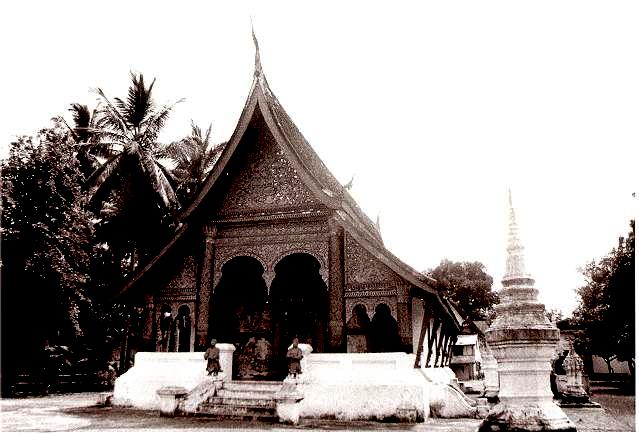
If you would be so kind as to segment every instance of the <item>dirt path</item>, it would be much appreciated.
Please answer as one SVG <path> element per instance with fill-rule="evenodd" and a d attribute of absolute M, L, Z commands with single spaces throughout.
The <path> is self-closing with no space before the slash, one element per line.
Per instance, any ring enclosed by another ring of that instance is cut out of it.
<path fill-rule="evenodd" d="M 345 422 L 322 420 L 302 420 L 300 426 L 293 427 L 276 423 L 241 421 L 219 421 L 204 417 L 184 417 L 168 418 L 160 417 L 158 412 L 95 406 L 98 393 L 75 393 L 77 394 L 53 395 L 44 397 L 0 400 L 0 430 L 5 431 L 33 431 L 38 432 L 61 431 L 281 431 L 302 430 L 325 431 L 400 431 L 437 432 L 475 432 L 481 420 L 465 419 L 431 419 L 424 423 L 416 424 L 397 424 L 366 422 Z M 594 393 L 593 400 L 601 404 L 603 409 L 565 409 L 566 413 L 577 426 L 578 431 L 635 431 L 635 396 L 606 393 L 600 394 Z"/>

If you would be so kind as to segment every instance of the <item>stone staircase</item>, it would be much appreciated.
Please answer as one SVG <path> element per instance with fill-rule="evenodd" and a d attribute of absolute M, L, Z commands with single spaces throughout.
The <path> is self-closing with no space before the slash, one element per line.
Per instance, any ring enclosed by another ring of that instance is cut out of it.
<path fill-rule="evenodd" d="M 195 414 L 227 419 L 277 420 L 276 407 L 274 395 L 282 388 L 282 382 L 270 381 L 233 381 L 224 383 L 223 388 L 213 396 L 208 397 L 198 405 Z"/>

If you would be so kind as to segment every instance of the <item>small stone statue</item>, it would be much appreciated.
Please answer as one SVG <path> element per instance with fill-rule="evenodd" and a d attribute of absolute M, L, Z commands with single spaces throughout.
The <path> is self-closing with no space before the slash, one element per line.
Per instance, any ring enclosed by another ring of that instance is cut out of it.
<path fill-rule="evenodd" d="M 299 342 L 296 337 L 293 341 L 291 348 L 287 352 L 286 357 L 288 362 L 288 366 L 289 374 L 294 376 L 292 377 L 297 379 L 297 375 L 302 373 L 301 368 L 300 362 L 303 357 L 302 351 L 298 347 Z"/>
<path fill-rule="evenodd" d="M 583 386 L 582 373 L 583 375 L 583 361 L 575 351 L 571 341 L 569 350 L 563 362 L 563 368 L 566 374 L 566 390 L 563 392 L 566 400 L 579 402 L 588 401 L 588 396 Z"/>
<path fill-rule="evenodd" d="M 206 351 L 204 355 L 204 359 L 207 360 L 207 371 L 209 376 L 213 374 L 213 376 L 217 376 L 219 372 L 223 372 L 222 371 L 219 360 L 220 352 L 216 347 L 217 340 L 212 339 L 209 347 Z"/>

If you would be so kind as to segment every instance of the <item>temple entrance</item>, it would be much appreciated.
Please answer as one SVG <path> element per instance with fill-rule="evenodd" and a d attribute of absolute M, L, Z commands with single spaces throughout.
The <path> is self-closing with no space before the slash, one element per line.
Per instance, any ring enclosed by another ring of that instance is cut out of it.
<path fill-rule="evenodd" d="M 310 254 L 291 254 L 278 262 L 269 295 L 262 275 L 264 270 L 260 262 L 250 256 L 235 257 L 223 265 L 221 277 L 211 300 L 210 337 L 222 342 L 235 344 L 234 357 L 234 379 L 283 379 L 287 374 L 286 352 L 293 339 L 298 338 L 300 342 L 311 344 L 315 352 L 323 352 L 326 338 L 328 298 L 327 288 L 319 273 L 320 263 Z"/>
<path fill-rule="evenodd" d="M 271 358 L 270 350 L 272 339 L 272 331 L 270 319 L 270 314 L 267 302 L 267 288 L 262 276 L 264 270 L 260 262 L 252 257 L 243 256 L 233 258 L 223 265 L 221 280 L 216 287 L 211 301 L 210 320 L 210 338 L 216 338 L 218 342 L 235 344 L 236 349 L 234 356 L 234 377 L 239 379 L 266 378 L 270 375 Z"/>
<path fill-rule="evenodd" d="M 323 352 L 326 338 L 328 299 L 327 288 L 319 273 L 320 263 L 311 255 L 303 253 L 289 255 L 280 260 L 275 267 L 276 275 L 271 286 L 270 300 L 273 329 L 274 372 L 279 374 L 280 379 L 285 377 L 287 368 L 285 356 L 288 348 L 294 338 L 298 338 L 301 343 L 307 343 L 312 346 L 315 352 Z"/>

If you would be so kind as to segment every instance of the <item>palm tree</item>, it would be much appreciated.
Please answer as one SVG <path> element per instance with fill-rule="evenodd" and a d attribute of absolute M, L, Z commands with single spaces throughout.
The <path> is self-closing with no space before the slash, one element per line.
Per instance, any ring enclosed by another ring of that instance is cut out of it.
<path fill-rule="evenodd" d="M 178 182 L 177 189 L 178 196 L 184 201 L 191 199 L 219 157 L 225 146 L 226 142 L 213 146 L 210 144 L 212 125 L 211 123 L 204 133 L 201 128 L 191 121 L 191 134 L 182 140 L 168 145 L 164 151 L 163 156 L 171 159 L 177 163 L 173 169 L 173 173 Z"/>
<path fill-rule="evenodd" d="M 112 103 L 98 87 L 99 105 L 95 123 L 95 130 L 99 135 L 99 146 L 112 150 L 113 155 L 88 178 L 87 185 L 90 206 L 98 211 L 102 221 L 98 224 L 101 237 L 110 245 L 114 253 L 115 261 L 119 261 L 130 270 L 136 267 L 139 254 L 144 255 L 150 253 L 162 239 L 161 234 L 179 206 L 179 201 L 175 191 L 176 184 L 169 170 L 161 161 L 166 147 L 158 144 L 157 137 L 167 120 L 174 105 L 156 106 L 152 98 L 152 92 L 155 80 L 147 87 L 142 74 L 131 74 L 132 81 L 126 99 L 115 98 Z"/>
<path fill-rule="evenodd" d="M 136 75 L 131 73 L 132 82 L 126 100 L 115 98 L 112 104 L 101 89 L 97 90 L 101 104 L 96 125 L 101 136 L 100 143 L 111 147 L 117 153 L 107 161 L 87 180 L 91 199 L 100 199 L 101 195 L 112 188 L 110 180 L 128 171 L 136 171 L 141 175 L 157 197 L 158 205 L 167 210 L 174 211 L 180 206 L 172 184 L 170 171 L 156 157 L 162 153 L 162 146 L 157 143 L 157 137 L 167 120 L 174 105 L 157 107 L 152 99 L 152 91 L 155 79 L 147 89 L 142 74 Z"/>
<path fill-rule="evenodd" d="M 96 110 L 90 111 L 87 106 L 77 103 L 73 103 L 69 110 L 72 114 L 73 124 L 73 128 L 69 126 L 65 119 L 61 116 L 54 118 L 54 120 L 66 126 L 75 144 L 76 152 L 76 158 L 80 164 L 80 169 L 86 180 L 94 171 L 100 167 L 100 162 L 97 157 L 108 158 L 113 156 L 111 148 L 100 143 L 100 133 L 96 126 Z"/>

